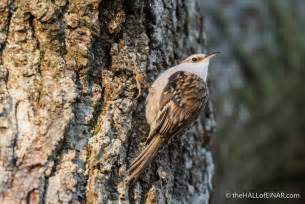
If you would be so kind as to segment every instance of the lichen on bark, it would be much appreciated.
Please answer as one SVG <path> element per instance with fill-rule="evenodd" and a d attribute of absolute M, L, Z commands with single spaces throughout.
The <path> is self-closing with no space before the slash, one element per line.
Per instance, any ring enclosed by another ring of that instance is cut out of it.
<path fill-rule="evenodd" d="M 162 149 L 153 163 L 135 186 L 126 186 L 125 182 L 128 166 L 143 147 L 148 130 L 144 115 L 144 103 L 147 92 L 146 85 L 150 84 L 160 72 L 177 63 L 184 57 L 195 52 L 203 52 L 205 41 L 202 10 L 198 1 L 130 1 L 125 0 L 103 1 L 93 0 L 85 1 L 77 0 L 35 1 L 18 0 L 0 2 L 0 120 L 0 203 L 134 203 L 208 203 L 211 196 L 213 167 L 212 157 L 205 142 L 214 128 L 214 118 L 210 104 L 191 130 Z M 143 75 L 141 94 L 138 98 L 138 85 L 135 79 L 137 74 Z"/>

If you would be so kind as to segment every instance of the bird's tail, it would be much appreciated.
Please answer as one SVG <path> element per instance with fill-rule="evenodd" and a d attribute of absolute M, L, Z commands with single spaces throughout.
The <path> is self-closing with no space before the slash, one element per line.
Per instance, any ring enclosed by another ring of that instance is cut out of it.
<path fill-rule="evenodd" d="M 152 160 L 155 156 L 159 148 L 162 143 L 162 139 L 158 136 L 155 136 L 149 143 L 136 159 L 133 161 L 128 171 L 128 177 L 127 179 L 128 183 L 134 183 L 138 178 L 142 172 L 151 162 Z"/>

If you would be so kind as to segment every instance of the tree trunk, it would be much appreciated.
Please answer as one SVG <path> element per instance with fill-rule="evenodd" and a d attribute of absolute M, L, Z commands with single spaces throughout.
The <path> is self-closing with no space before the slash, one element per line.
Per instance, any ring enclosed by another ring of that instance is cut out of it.
<path fill-rule="evenodd" d="M 145 139 L 149 130 L 144 117 L 144 103 L 147 92 L 146 84 L 150 84 L 160 72 L 177 63 L 187 55 L 203 51 L 205 40 L 201 5 L 197 1 L 185 0 L 170 1 L 166 0 L 138 1 L 126 0 L 101 1 L 97 0 L 53 0 L 0 0 L 0 176 L 0 203 L 152 203 L 208 203 L 211 197 L 213 168 L 211 153 L 207 149 L 207 141 L 214 128 L 214 120 L 210 104 L 191 130 L 181 138 L 177 138 L 161 150 L 153 163 L 134 186 L 127 186 L 124 181 L 126 177 L 128 166 L 144 146 Z M 143 93 L 137 98 L 139 85 L 135 79 L 142 75 Z"/>

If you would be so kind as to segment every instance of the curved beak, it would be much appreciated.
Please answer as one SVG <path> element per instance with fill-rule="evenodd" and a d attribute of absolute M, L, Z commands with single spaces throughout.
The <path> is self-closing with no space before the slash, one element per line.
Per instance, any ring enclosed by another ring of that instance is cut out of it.
<path fill-rule="evenodd" d="M 213 52 L 209 54 L 204 58 L 206 59 L 210 59 L 219 54 L 221 53 L 219 52 Z"/>

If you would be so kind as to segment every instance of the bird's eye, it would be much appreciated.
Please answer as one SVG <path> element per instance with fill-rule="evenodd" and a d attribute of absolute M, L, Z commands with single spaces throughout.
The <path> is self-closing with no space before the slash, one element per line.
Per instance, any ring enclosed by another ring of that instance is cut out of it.
<path fill-rule="evenodd" d="M 193 57 L 192 60 L 192 62 L 197 62 L 198 59 L 195 57 Z"/>

